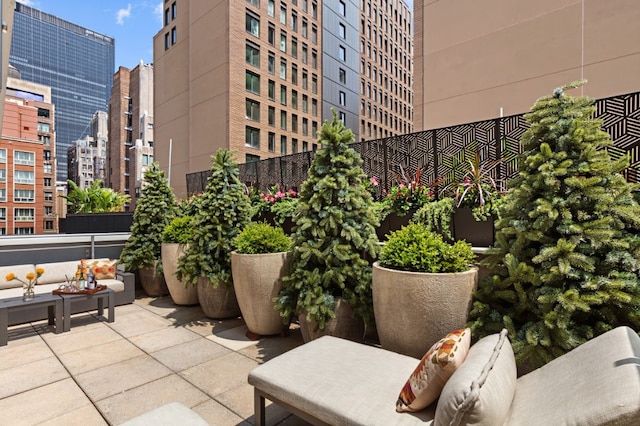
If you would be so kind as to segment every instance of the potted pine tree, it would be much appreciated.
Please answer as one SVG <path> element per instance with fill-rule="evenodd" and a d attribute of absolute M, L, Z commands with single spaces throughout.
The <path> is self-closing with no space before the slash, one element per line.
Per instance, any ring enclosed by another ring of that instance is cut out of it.
<path fill-rule="evenodd" d="M 592 119 L 595 108 L 594 101 L 590 98 L 569 96 L 565 91 L 579 86 L 579 82 L 555 90 L 553 94 L 539 99 L 524 118 L 531 124 L 520 140 L 523 151 L 519 159 L 519 176 L 511 182 L 500 211 L 500 218 L 496 224 L 496 241 L 483 262 L 490 270 L 491 276 L 481 281 L 474 299 L 471 326 L 475 339 L 505 328 L 509 331 L 520 373 L 536 368 L 569 351 L 595 336 L 622 324 L 640 330 L 640 207 L 633 197 L 638 185 L 627 182 L 621 172 L 628 166 L 628 157 L 611 158 L 608 149 L 612 144 L 609 134 L 601 130 L 601 120 Z"/>
<path fill-rule="evenodd" d="M 334 110 L 332 121 L 325 120 L 319 135 L 322 148 L 315 153 L 307 178 L 301 187 L 296 216 L 296 226 L 293 234 L 292 273 L 283 279 L 283 285 L 277 304 L 286 324 L 294 314 L 298 316 L 304 341 L 308 341 L 323 334 L 331 334 L 356 340 L 364 338 L 364 321 L 372 318 L 371 285 L 371 267 L 365 255 L 375 260 L 379 251 L 378 240 L 375 229 L 380 224 L 373 208 L 373 199 L 366 187 L 368 178 L 361 168 L 362 161 L 359 154 L 348 144 L 354 140 L 354 136 L 337 117 Z"/>
<path fill-rule="evenodd" d="M 158 163 L 154 162 L 144 173 L 144 184 L 134 212 L 130 236 L 126 243 L 120 256 L 120 260 L 128 271 L 137 271 L 143 290 L 151 297 L 166 295 L 168 291 L 162 271 L 161 252 L 162 233 L 165 227 L 175 216 L 177 212 L 177 203 L 172 190 Z"/>
<path fill-rule="evenodd" d="M 212 159 L 211 173 L 207 181 L 207 185 L 198 202 L 198 208 L 192 220 L 193 232 L 188 241 L 187 247 L 183 255 L 178 259 L 177 279 L 185 279 L 188 284 L 197 286 L 198 300 L 205 315 L 211 318 L 226 318 L 239 315 L 240 311 L 234 289 L 231 268 L 232 241 L 250 220 L 251 212 L 250 200 L 238 176 L 238 166 L 231 152 L 220 148 Z"/>
<path fill-rule="evenodd" d="M 472 294 L 476 287 L 478 269 L 472 265 L 475 257 L 469 243 L 458 241 L 452 244 L 443 241 L 442 236 L 429 230 L 423 225 L 413 223 L 389 234 L 386 242 L 381 251 L 379 261 L 373 264 L 373 304 L 378 335 L 383 348 L 419 358 L 436 342 L 450 331 L 464 327 L 467 321 L 472 299 Z"/>
<path fill-rule="evenodd" d="M 254 336 L 279 334 L 283 332 L 283 324 L 278 311 L 275 308 L 274 298 L 278 297 L 281 287 L 282 277 L 290 273 L 290 257 L 291 241 L 282 228 L 273 226 L 265 222 L 252 222 L 247 225 L 233 241 L 235 249 L 231 255 L 231 263 L 234 286 L 242 316 L 248 329 Z"/>

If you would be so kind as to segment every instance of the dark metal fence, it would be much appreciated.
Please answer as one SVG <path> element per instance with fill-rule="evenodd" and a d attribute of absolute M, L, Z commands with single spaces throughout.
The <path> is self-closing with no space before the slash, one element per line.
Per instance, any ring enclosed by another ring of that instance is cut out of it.
<path fill-rule="evenodd" d="M 529 126 L 521 114 L 379 139 L 352 143 L 352 147 L 359 153 L 363 160 L 363 170 L 370 176 L 377 176 L 380 183 L 379 190 L 387 190 L 396 183 L 395 176 L 403 171 L 413 177 L 417 170 L 421 171 L 420 182 L 431 187 L 437 182 L 440 188 L 461 178 L 462 167 L 472 154 L 479 152 L 483 162 L 489 162 L 499 159 L 503 159 L 492 171 L 492 175 L 501 185 L 517 174 L 517 156 L 521 152 L 520 139 Z M 630 166 L 625 172 L 626 179 L 633 182 L 640 182 L 640 92 L 636 92 L 597 100 L 595 118 L 603 120 L 602 129 L 610 135 L 614 143 L 609 152 L 614 159 L 629 154 Z M 265 190 L 274 185 L 284 189 L 298 189 L 306 178 L 314 153 L 303 152 L 240 165 L 240 178 L 246 185 Z M 187 189 L 190 194 L 202 191 L 205 187 L 210 170 L 187 174 Z"/>

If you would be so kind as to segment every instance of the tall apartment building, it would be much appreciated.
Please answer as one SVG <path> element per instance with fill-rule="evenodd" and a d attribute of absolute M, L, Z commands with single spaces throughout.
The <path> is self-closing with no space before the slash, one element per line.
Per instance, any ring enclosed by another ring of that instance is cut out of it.
<path fill-rule="evenodd" d="M 113 76 L 113 82 L 109 106 L 109 144 L 106 169 L 106 186 L 120 192 L 131 196 L 131 202 L 126 208 L 130 211 L 134 210 L 136 201 L 140 194 L 144 171 L 153 162 L 154 142 L 154 124 L 153 119 L 154 101 L 154 65 L 141 63 L 132 70 L 121 66 Z"/>
<path fill-rule="evenodd" d="M 589 95 L 593 99 L 640 91 L 640 25 L 640 3 L 636 0 L 567 0 L 547 1 L 505 0 L 439 2 L 415 0 L 415 124 L 418 131 L 498 117 L 501 111 L 505 116 L 528 111 L 538 98 L 567 83 L 584 78 L 589 82 L 573 94 Z"/>
<path fill-rule="evenodd" d="M 55 198 L 55 166 L 52 153 L 55 148 L 55 108 L 51 101 L 51 88 L 9 77 L 7 83 L 0 147 L 0 235 L 16 235 L 57 233 L 58 225 Z"/>
<path fill-rule="evenodd" d="M 219 148 L 228 148 L 236 152 L 240 163 L 317 149 L 317 132 L 324 119 L 331 119 L 332 107 L 359 140 L 412 131 L 410 102 L 411 60 L 410 14 L 403 0 L 340 0 L 323 2 L 319 0 L 263 0 L 192 2 L 184 0 L 165 0 L 164 5 L 164 25 L 154 38 L 155 101 L 156 133 L 155 158 L 171 175 L 171 184 L 178 196 L 186 195 L 185 174 L 210 169 L 210 157 Z M 366 73 L 367 65 L 377 74 L 361 77 L 361 69 Z M 370 116 L 363 116 L 370 104 Z M 371 83 L 371 90 L 367 93 L 367 82 Z"/>
<path fill-rule="evenodd" d="M 88 134 L 87 124 L 95 112 L 106 110 L 111 89 L 114 62 L 115 46 L 112 38 L 17 2 L 15 7 L 9 63 L 19 69 L 24 80 L 46 85 L 51 87 L 52 101 L 56 106 L 57 149 L 55 154 L 57 163 L 57 179 L 63 181 L 67 179 L 67 149 L 77 140 Z"/>
<path fill-rule="evenodd" d="M 81 139 L 77 140 L 67 151 L 68 175 L 68 179 L 74 182 L 81 188 L 87 188 L 96 180 L 101 180 L 104 185 L 107 154 L 108 138 L 108 114 L 103 111 L 98 111 L 93 116 L 89 124 L 90 134 Z"/>

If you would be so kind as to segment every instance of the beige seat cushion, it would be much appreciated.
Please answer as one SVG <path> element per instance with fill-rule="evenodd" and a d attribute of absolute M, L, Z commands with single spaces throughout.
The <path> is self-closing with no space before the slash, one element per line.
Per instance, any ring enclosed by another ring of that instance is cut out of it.
<path fill-rule="evenodd" d="M 65 275 L 70 279 L 74 278 L 79 264 L 79 261 L 66 261 L 62 262 L 57 262 L 37 264 L 36 267 L 44 268 L 44 273 L 38 280 L 38 285 L 60 283 L 58 284 L 65 283 Z"/>
<path fill-rule="evenodd" d="M 29 273 L 35 273 L 35 268 L 33 264 L 25 264 L 21 265 L 17 265 L 0 267 L 0 289 L 20 288 L 21 289 L 23 285 L 19 280 L 13 280 L 9 282 L 6 281 L 6 276 L 11 273 L 16 274 L 14 275 L 24 281 L 28 281 L 25 276 Z M 20 290 L 20 295 L 22 295 L 22 290 Z M 0 297 L 8 297 L 6 296 L 0 295 Z"/>

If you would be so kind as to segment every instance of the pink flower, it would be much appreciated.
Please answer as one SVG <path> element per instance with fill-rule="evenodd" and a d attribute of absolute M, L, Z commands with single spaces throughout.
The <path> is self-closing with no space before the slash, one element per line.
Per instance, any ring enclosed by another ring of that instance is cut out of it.
<path fill-rule="evenodd" d="M 379 186 L 379 182 L 377 177 L 375 176 L 374 176 L 371 178 L 373 186 L 375 187 Z"/>

